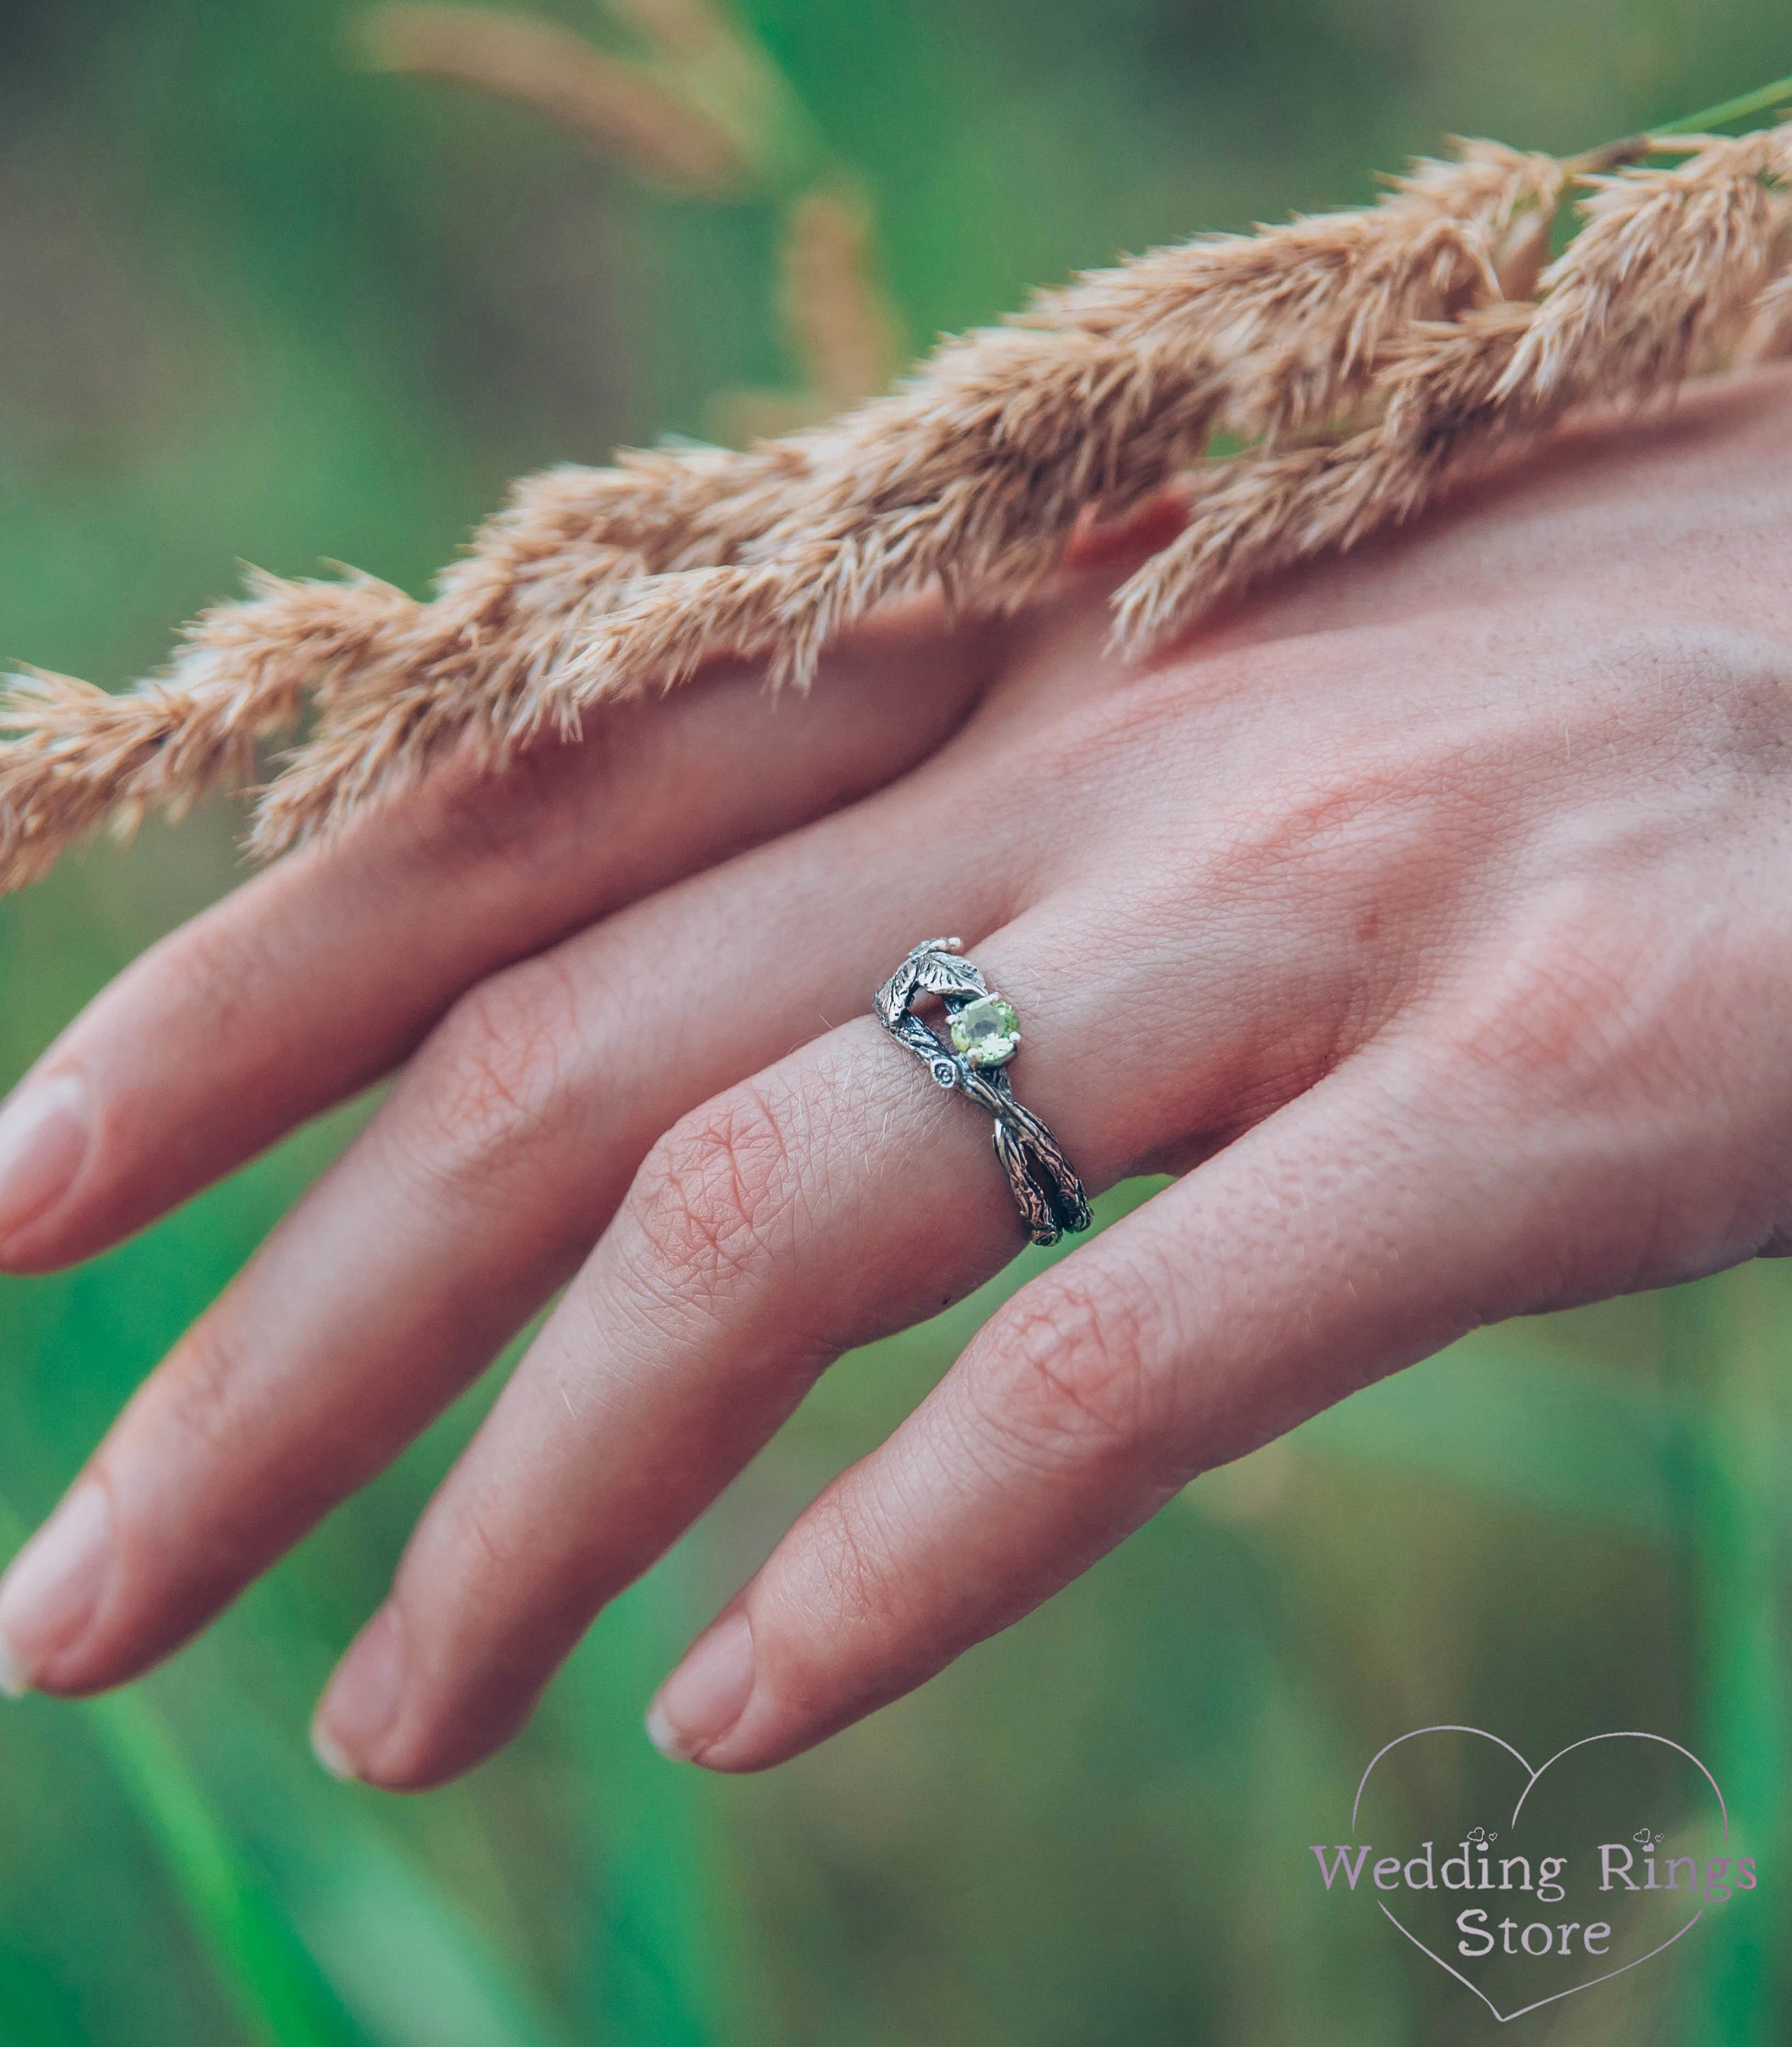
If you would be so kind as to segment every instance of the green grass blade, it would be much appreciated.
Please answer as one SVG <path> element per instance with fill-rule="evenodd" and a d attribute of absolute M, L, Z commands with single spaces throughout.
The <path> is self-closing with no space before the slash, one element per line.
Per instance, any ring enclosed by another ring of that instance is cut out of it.
<path fill-rule="evenodd" d="M 190 1767 L 141 1692 L 113 1694 L 79 1707 L 121 1789 L 154 1847 L 220 1990 L 255 2047 L 348 2047 L 359 2041 L 259 1880 L 240 1855 Z M 0 1500 L 0 1536 L 16 1548 L 24 1530 L 19 1516 Z"/>
<path fill-rule="evenodd" d="M 1778 1425 L 1779 1389 L 1786 1383 L 1785 1273 L 1759 1263 L 1670 1296 L 1679 1371 L 1702 1391 L 1697 1429 L 1688 1439 L 1683 1493 L 1699 1599 L 1697 1661 L 1701 1689 L 1699 1742 L 1737 1817 L 1734 1852 L 1755 1855 L 1766 1869 L 1783 1867 L 1787 1822 L 1786 1726 L 1790 1697 L 1778 1614 L 1783 1436 Z M 1746 1909 L 1716 1912 L 1689 1987 L 1691 2030 L 1708 2047 L 1767 2047 L 1781 2036 L 1773 2021 L 1778 1945 L 1763 1913 Z"/>
<path fill-rule="evenodd" d="M 1651 129 L 1648 133 L 1657 138 L 1706 133 L 1792 104 L 1792 75 L 1734 99 Z"/>
<path fill-rule="evenodd" d="M 606 1611 L 561 1681 L 572 1689 L 602 1862 L 587 1997 L 596 2037 L 650 2047 L 712 2047 L 726 2037 L 722 1989 L 732 1939 L 725 1911 L 711 1824 L 716 1790 L 693 1770 L 668 1763 L 649 1746 L 641 1724 L 644 1705 L 706 1616 L 697 1613 L 687 1549 L 676 1552 Z"/>
<path fill-rule="evenodd" d="M 218 1794 L 223 1808 L 250 1828 L 289 1925 L 327 1988 L 366 2040 L 381 2047 L 572 2047 L 572 2037 L 548 2013 L 521 1956 L 508 1952 L 397 1834 L 420 1816 L 419 1806 L 362 1788 L 332 1783 L 242 1678 L 235 1659 L 214 1643 L 196 1651 L 211 1666 L 195 1674 L 194 1693 L 229 1731 L 218 1760 Z M 452 1789 L 434 1795 L 447 1807 L 466 1794 Z"/>
<path fill-rule="evenodd" d="M 122 1787 L 159 1851 L 170 1880 L 219 1983 L 251 2039 L 270 2047 L 331 2047 L 360 2038 L 333 1999 L 274 1902 L 249 1871 L 158 1716 L 138 1694 L 126 1692 L 89 1703 L 83 1710 Z"/>
<path fill-rule="evenodd" d="M 539 2015 L 528 1994 L 499 1953 L 376 1827 L 339 1815 L 331 1832 L 331 1867 L 327 1883 L 302 1892 L 293 1902 L 297 1925 L 336 1994 L 381 2047 L 570 2047 L 567 2037 Z"/>

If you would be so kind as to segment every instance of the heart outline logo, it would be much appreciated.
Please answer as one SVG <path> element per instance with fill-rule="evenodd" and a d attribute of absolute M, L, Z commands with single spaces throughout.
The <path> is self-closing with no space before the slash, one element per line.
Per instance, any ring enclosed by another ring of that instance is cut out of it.
<path fill-rule="evenodd" d="M 1508 1826 L 1515 1826 L 1532 1789 L 1555 1763 L 1578 1750 L 1603 1741 L 1635 1739 L 1654 1743 L 1677 1752 L 1692 1763 L 1709 1782 L 1717 1802 L 1726 1848 L 1730 1842 L 1730 1824 L 1727 1802 L 1715 1776 L 1697 1755 L 1669 1738 L 1639 1730 L 1616 1730 L 1583 1738 L 1565 1747 L 1535 1769 L 1513 1745 L 1482 1728 L 1446 1723 L 1411 1731 L 1384 1746 L 1371 1759 L 1363 1773 L 1352 1808 L 1351 1831 L 1355 1836 L 1362 1798 L 1373 1771 L 1384 1758 L 1405 1743 L 1434 1733 L 1468 1734 L 1489 1741 L 1510 1755 L 1527 1773 L 1527 1781 L 1514 1807 Z M 1381 1911 L 1409 1942 L 1480 2000 L 1500 2024 L 1507 2023 L 1634 1970 L 1677 1943 L 1704 1917 L 1702 1907 L 1670 1937 L 1644 1955 L 1612 1970 L 1536 2001 L 1509 2014 L 1501 2012 L 1484 1991 L 1414 1934 L 1383 1902 L 1376 1900 Z"/>

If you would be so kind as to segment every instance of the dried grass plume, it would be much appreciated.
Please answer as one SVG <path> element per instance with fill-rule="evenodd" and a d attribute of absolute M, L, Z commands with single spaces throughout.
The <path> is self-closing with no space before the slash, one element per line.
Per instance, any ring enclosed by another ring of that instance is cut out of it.
<path fill-rule="evenodd" d="M 580 137 L 595 139 L 650 182 L 691 196 L 739 192 L 752 176 L 733 135 L 639 68 L 617 60 L 555 24 L 482 9 L 394 4 L 377 8 L 360 23 L 358 41 L 368 67 L 466 85 L 532 106 Z"/>
<path fill-rule="evenodd" d="M 1473 141 L 1394 182 L 1379 205 L 1162 250 L 1041 295 L 1008 323 L 944 342 L 904 385 L 830 422 L 750 447 L 625 455 L 612 469 L 562 468 L 524 482 L 424 603 L 370 578 L 257 583 L 192 624 L 166 674 L 117 697 L 49 675 L 17 681 L 0 722 L 19 736 L 0 749 L 0 888 L 33 879 L 80 833 L 247 780 L 255 743 L 291 729 L 309 705 L 313 730 L 260 797 L 252 843 L 269 854 L 404 790 L 451 747 L 495 763 L 547 729 L 570 736 L 603 703 L 671 687 L 724 653 L 761 657 L 780 680 L 805 683 L 827 644 L 878 604 L 935 586 L 966 608 L 1013 606 L 1055 569 L 1076 532 L 1177 493 L 1187 520 L 1118 594 L 1115 631 L 1128 650 L 1144 654 L 1260 580 L 1403 520 L 1496 451 L 1538 439 L 1580 404 L 1654 399 L 1690 374 L 1792 346 L 1786 224 L 1792 126 L 1728 138 L 1634 144 L 1576 164 Z M 818 350 L 853 378 L 889 343 L 874 304 L 811 292 Z M 1581 231 L 1549 262 L 1550 225 L 1568 194 L 1577 193 Z M 812 250 L 858 230 L 838 211 L 807 222 Z M 698 33 L 706 10 L 633 0 Z"/>

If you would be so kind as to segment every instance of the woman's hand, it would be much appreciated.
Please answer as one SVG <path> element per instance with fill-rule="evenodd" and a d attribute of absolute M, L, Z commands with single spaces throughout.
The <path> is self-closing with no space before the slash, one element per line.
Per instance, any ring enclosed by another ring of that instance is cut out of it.
<path fill-rule="evenodd" d="M 1206 1468 L 1485 1321 L 1690 1277 L 1780 1246 L 1792 1213 L 1792 380 L 1772 375 L 1693 395 L 1665 423 L 1597 431 L 1389 546 L 1310 574 L 1142 673 L 1103 656 L 1109 569 L 1086 566 L 1012 626 L 951 632 L 928 617 L 895 621 L 840 655 L 812 697 L 768 704 L 745 674 L 625 714 L 487 787 L 450 785 L 257 880 L 145 957 L 45 1054 L 0 1124 L 0 1258 L 24 1272 L 97 1252 L 331 1102 L 403 1066 L 378 1114 L 137 1396 L 0 1592 L 0 1630 L 16 1678 L 61 1693 L 117 1684 L 172 1649 L 425 1425 L 556 1287 L 566 1294 L 415 1534 L 392 1592 L 332 1681 L 316 1732 L 331 1766 L 394 1788 L 451 1777 L 505 1740 L 598 1608 L 653 1560 L 757 1450 L 838 1352 L 935 1311 L 995 1271 L 1023 1238 L 983 1115 L 947 1093 L 866 1014 L 870 993 L 919 938 L 954 931 L 1024 1019 L 1015 1082 L 1094 1189 L 1154 1169 L 1184 1177 L 1019 1293 L 889 1442 L 826 1489 L 668 1683 L 652 1716 L 663 1747 L 730 1770 L 774 1763 L 915 1685 L 1063 1584 Z"/>

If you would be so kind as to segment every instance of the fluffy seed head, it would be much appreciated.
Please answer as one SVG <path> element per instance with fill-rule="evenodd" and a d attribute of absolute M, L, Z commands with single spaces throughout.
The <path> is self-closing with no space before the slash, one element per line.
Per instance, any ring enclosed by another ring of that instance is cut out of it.
<path fill-rule="evenodd" d="M 424 604 L 372 579 L 254 582 L 247 598 L 202 617 L 164 675 L 114 697 L 60 676 L 15 681 L 0 746 L 0 889 L 33 879 L 79 834 L 248 779 L 257 743 L 293 727 L 310 698 L 315 729 L 261 795 L 252 843 L 269 854 L 402 791 L 452 748 L 495 764 L 546 732 L 570 737 L 605 702 L 672 687 L 718 655 L 760 656 L 780 679 L 807 683 L 827 644 L 881 603 L 937 585 L 958 605 L 994 610 L 1023 602 L 1090 524 L 1124 520 L 1172 492 L 1188 517 L 1120 592 L 1115 630 L 1128 649 L 1145 652 L 1261 579 L 1405 519 L 1494 453 L 1546 434 L 1570 408 L 1595 400 L 1643 403 L 1695 372 L 1792 347 L 1787 269 L 1792 128 L 1674 146 L 1686 161 L 1619 168 L 1630 143 L 1589 168 L 1475 141 L 1413 168 L 1376 206 L 1163 249 L 1040 295 L 1010 323 L 945 342 L 906 384 L 827 424 L 749 447 L 628 454 L 611 469 L 559 468 L 524 482 Z M 856 378 L 887 342 L 867 306 L 811 296 L 815 346 Z M 633 0 L 643 29 L 667 40 L 715 32 L 706 0 Z M 839 277 L 853 221 L 838 211 L 796 222 Z M 1561 258 L 1546 266 L 1550 225 L 1565 192 L 1578 184 L 1582 226 Z M 1243 445 L 1225 461 L 1206 457 L 1217 433 Z"/>

